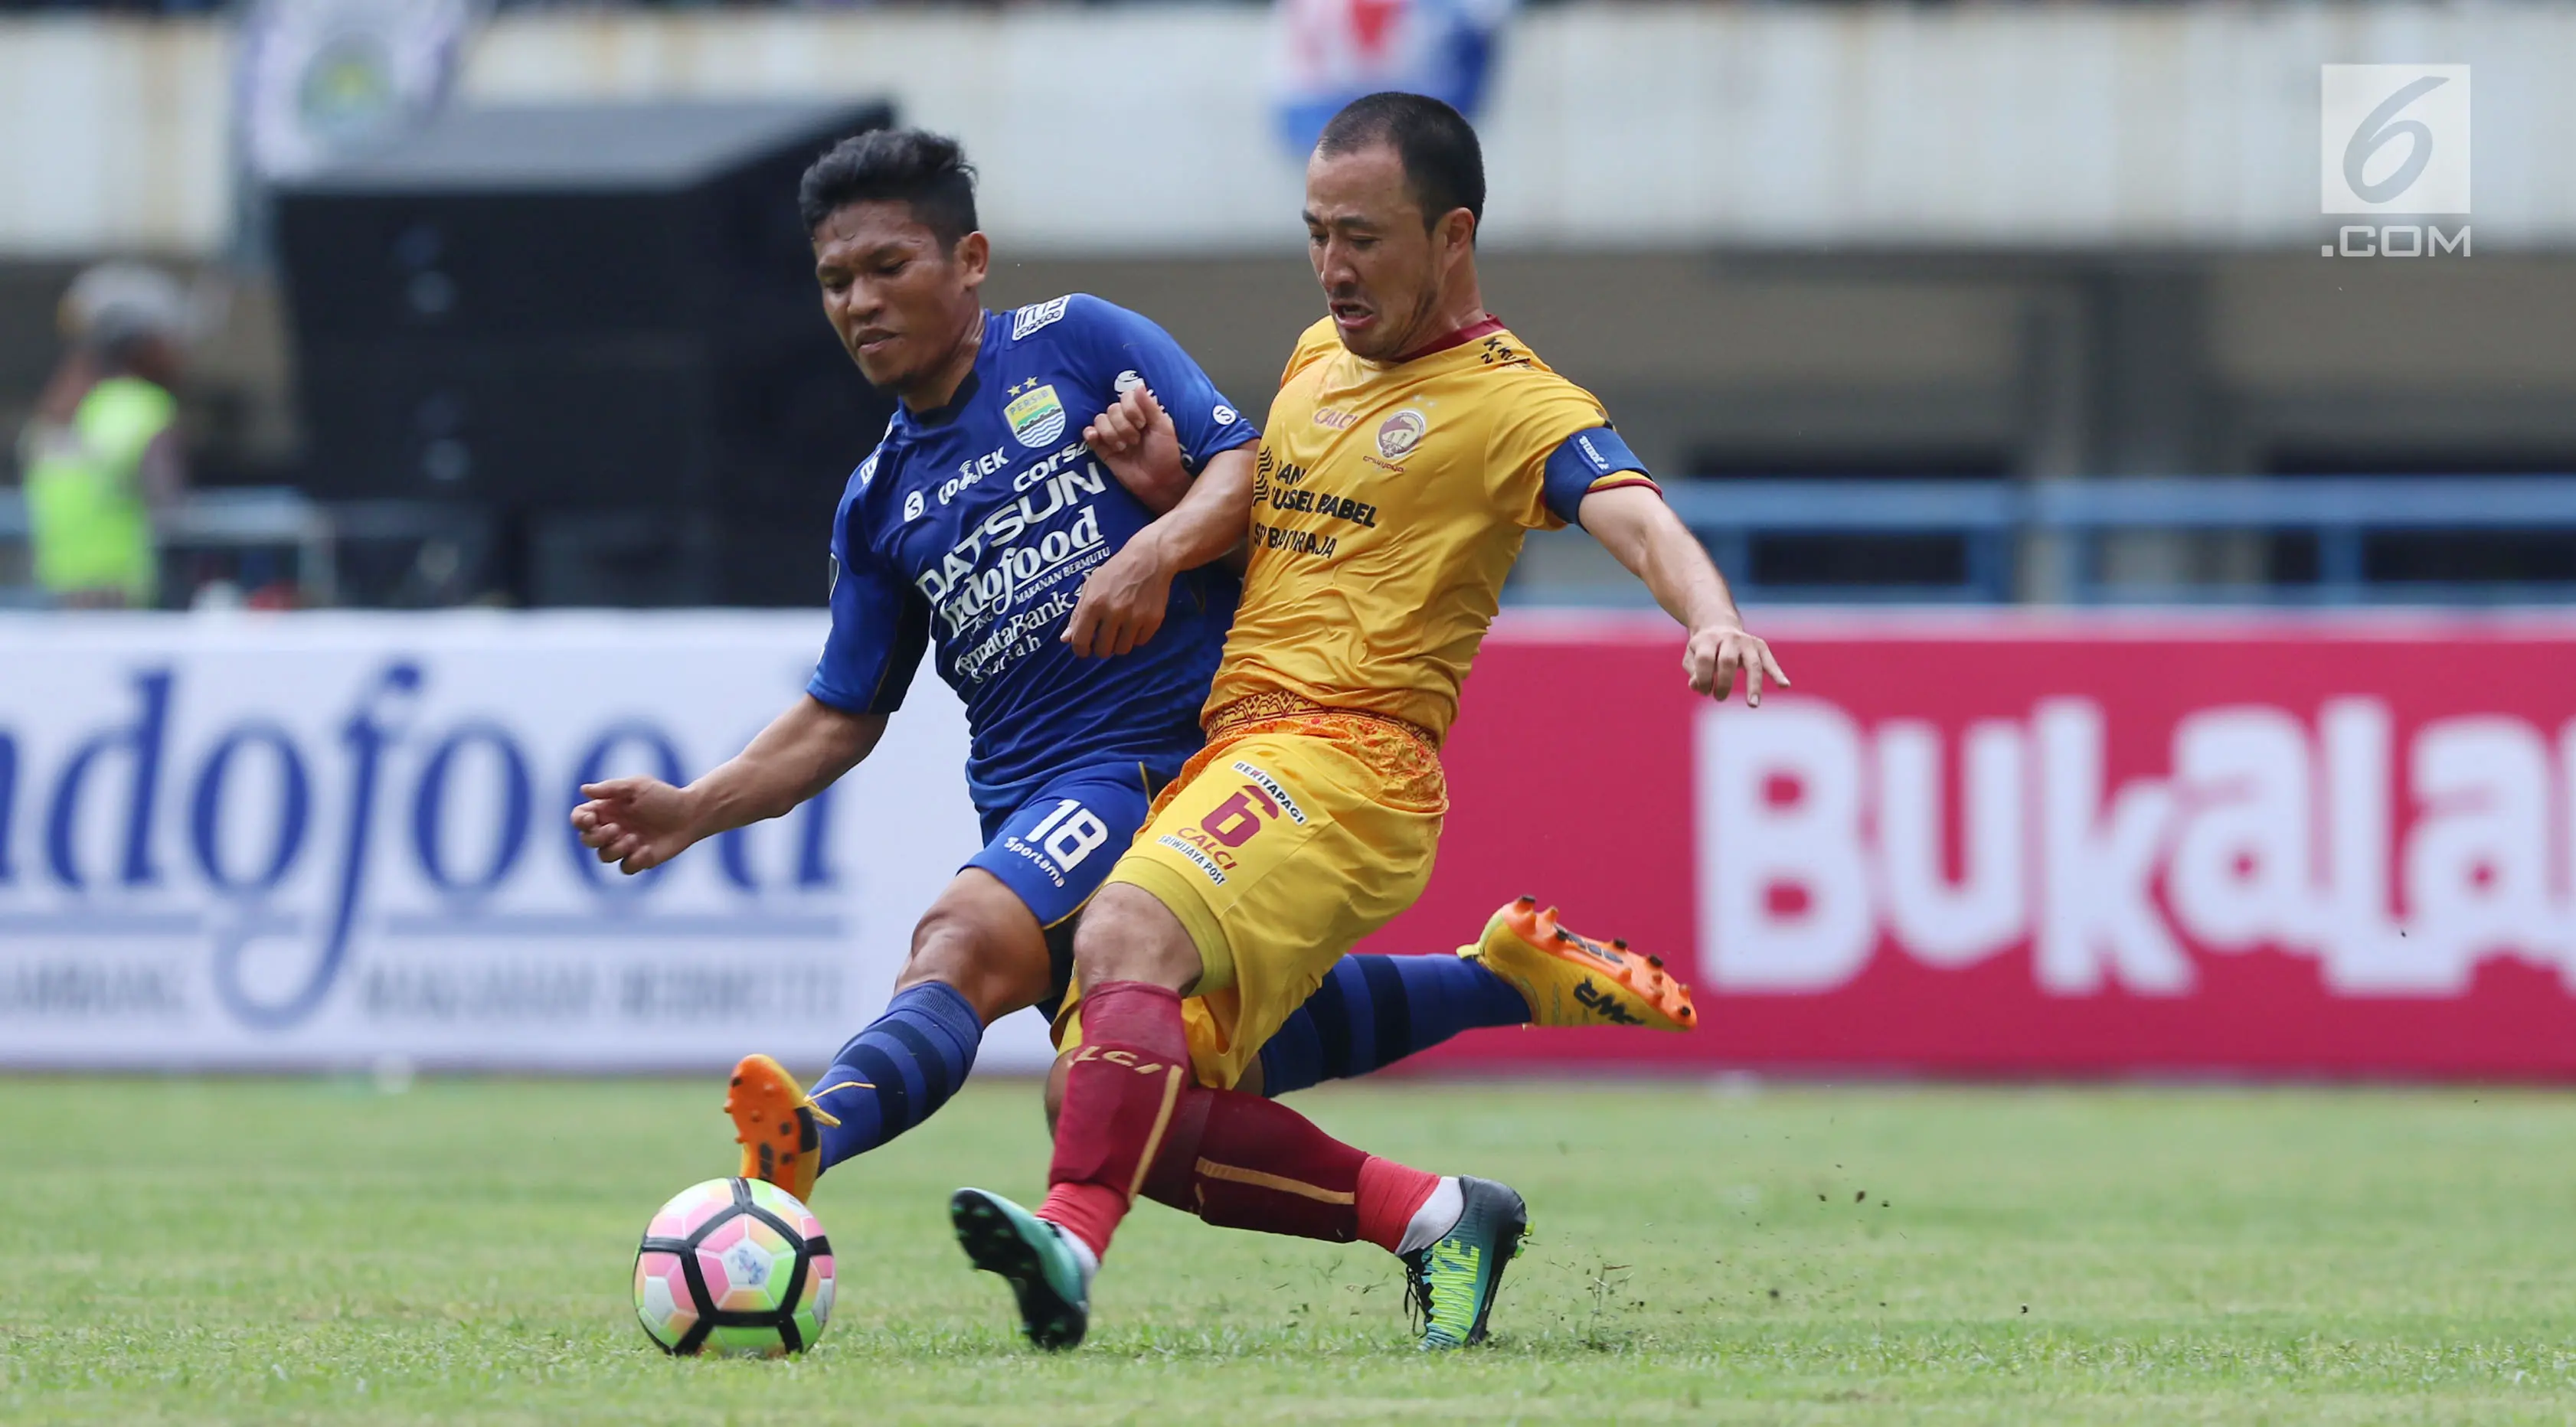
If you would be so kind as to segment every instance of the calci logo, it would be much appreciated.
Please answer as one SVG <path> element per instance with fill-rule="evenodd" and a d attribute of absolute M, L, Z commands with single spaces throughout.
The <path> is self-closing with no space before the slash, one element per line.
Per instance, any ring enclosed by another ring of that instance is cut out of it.
<path fill-rule="evenodd" d="M 851 884 L 829 794 L 787 819 L 716 839 L 668 866 L 632 879 L 598 863 L 567 821 L 581 785 L 628 773 L 681 782 L 736 749 L 784 694 L 740 653 L 695 677 L 637 678 L 639 668 L 672 669 L 674 652 L 526 650 L 449 655 L 256 652 L 225 660 L 180 653 L 45 659 L 48 697 L 0 699 L 0 1042 L 97 1048 L 157 1037 L 161 1054 L 323 1038 L 354 1053 L 401 1047 L 530 1063 L 591 1049 L 617 1061 L 664 1061 L 692 1035 L 777 1017 L 842 1016 Z M 627 697 L 651 682 L 664 698 Z"/>
<path fill-rule="evenodd" d="M 2332 995 L 2448 998 L 2466 992 L 2481 961 L 2504 956 L 2576 974 L 2576 721 L 2554 730 L 2513 715 L 2480 713 L 2428 719 L 2403 732 L 2385 700 L 2356 693 L 2298 707 L 2253 703 L 2199 708 L 2161 727 L 2120 727 L 2106 704 L 2082 695 L 2039 699 L 2025 714 L 1948 727 L 1900 716 L 1871 724 L 1817 699 L 1777 699 L 1756 712 L 1722 705 L 1698 716 L 1696 759 L 1701 956 L 1707 978 L 1734 992 L 1820 994 L 1845 986 L 1883 954 L 1945 972 L 2018 961 L 2043 995 L 2183 997 L 2199 991 L 2206 958 L 2266 949 L 2312 959 Z M 2108 768 L 2151 769 L 2114 779 Z"/>
<path fill-rule="evenodd" d="M 2321 214 L 2370 216 L 2374 221 L 2335 223 L 2333 239 L 2320 245 L 2321 256 L 2415 258 L 2471 255 L 2471 68 L 2463 64 L 2326 64 L 2321 71 L 2320 140 Z"/>

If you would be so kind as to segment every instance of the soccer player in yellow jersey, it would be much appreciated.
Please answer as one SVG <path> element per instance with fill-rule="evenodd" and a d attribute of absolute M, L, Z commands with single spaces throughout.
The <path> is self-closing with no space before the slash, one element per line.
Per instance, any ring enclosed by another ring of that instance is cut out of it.
<path fill-rule="evenodd" d="M 1072 1346 L 1086 1329 L 1088 1284 L 1116 1226 L 1141 1192 L 1217 1223 L 1333 1240 L 1368 1239 L 1403 1257 L 1428 1348 L 1478 1341 L 1527 1217 L 1520 1196 L 1492 1181 L 1431 1175 L 1337 1143 L 1286 1106 L 1232 1089 L 1258 1048 L 1352 945 L 1415 900 L 1427 881 L 1447 800 L 1438 749 L 1525 532 L 1577 522 L 1604 543 L 1687 630 L 1682 666 L 1694 690 L 1724 699 L 1741 672 L 1750 704 L 1783 673 L 1763 641 L 1746 631 L 1718 573 L 1587 392 L 1551 370 L 1483 307 L 1474 260 L 1484 187 L 1480 148 L 1466 120 L 1436 99 L 1383 93 L 1353 102 L 1326 126 L 1307 169 L 1305 225 L 1329 314 L 1300 338 L 1272 406 L 1248 488 L 1203 480 L 1087 585 L 1069 640 L 1163 604 L 1169 579 L 1250 537 L 1244 591 L 1203 718 L 1210 742 L 1183 770 L 1086 912 L 1075 941 L 1075 992 L 1059 1022 L 1061 1097 L 1047 1199 L 1034 1215 L 985 1190 L 959 1190 L 951 1214 L 969 1257 L 1012 1282 L 1027 1333 L 1043 1347 Z"/>

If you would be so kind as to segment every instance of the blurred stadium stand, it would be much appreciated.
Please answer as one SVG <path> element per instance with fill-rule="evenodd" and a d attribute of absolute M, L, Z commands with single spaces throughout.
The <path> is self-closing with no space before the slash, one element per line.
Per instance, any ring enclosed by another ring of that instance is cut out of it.
<path fill-rule="evenodd" d="M 1507 36 L 1486 119 L 1493 192 L 1485 268 L 1491 304 L 1558 366 L 1595 388 L 1698 526 L 1765 598 L 2554 599 L 2576 590 L 2564 473 L 2576 473 L 2575 274 L 2576 8 L 2379 5 L 2000 8 L 1561 4 L 1528 9 Z M 1260 83 L 1270 23 L 1258 6 L 508 8 L 471 46 L 458 88 L 463 106 L 889 99 L 903 119 L 960 133 L 983 167 L 997 307 L 1087 289 L 1155 315 L 1255 408 L 1314 303 L 1293 224 L 1297 169 Z M 0 299 L 0 419 L 13 425 L 50 358 L 40 314 L 79 260 L 132 251 L 218 268 L 231 237 L 223 22 L 75 23 L 57 16 L 0 23 L 0 128 L 56 112 L 98 117 L 31 142 L 1 131 Z M 2473 253 L 2407 260 L 2328 258 L 2336 222 L 2317 214 L 2317 54 L 2357 60 L 2461 59 L 2475 65 L 2480 124 Z M 326 452 L 343 404 L 297 373 L 320 335 L 296 330 L 276 282 L 244 274 L 191 395 L 203 469 L 213 484 L 274 486 Z M 1535 538 L 1512 596 L 1588 603 L 1619 583 L 1580 535 Z M 477 590 L 470 572 L 441 583 L 341 550 L 338 597 L 430 602 Z M 510 556 L 514 535 L 451 532 L 455 567 Z M 383 505 L 332 516 L 375 531 L 408 517 Z M 1099 183 L 1102 154 L 1142 155 L 1117 185 Z M 339 469 L 309 483 L 327 502 L 355 493 Z"/>
<path fill-rule="evenodd" d="M 424 506 L 423 541 L 462 516 L 487 521 L 481 572 L 458 575 L 531 605 L 778 605 L 810 602 L 841 474 L 865 457 L 891 410 L 852 376 L 847 356 L 814 310 L 807 243 L 791 201 L 802 168 L 835 138 L 888 123 L 885 105 L 809 102 L 512 106 L 452 111 L 394 148 L 288 188 L 277 201 L 277 240 L 299 356 L 298 396 L 307 435 L 300 484 L 318 496 L 375 502 L 380 527 L 405 503 Z"/>

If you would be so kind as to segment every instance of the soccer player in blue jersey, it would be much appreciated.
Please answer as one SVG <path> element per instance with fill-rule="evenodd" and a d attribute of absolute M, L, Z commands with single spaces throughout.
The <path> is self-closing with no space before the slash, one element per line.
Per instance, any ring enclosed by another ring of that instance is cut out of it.
<path fill-rule="evenodd" d="M 1177 344 L 1149 320 L 1084 294 L 997 313 L 980 304 L 990 248 L 975 219 L 971 170 L 954 141 L 916 131 L 878 131 L 841 143 L 806 172 L 799 192 L 827 315 L 867 380 L 901 402 L 879 446 L 851 475 L 832 530 L 831 631 L 807 692 L 734 758 L 681 789 L 646 777 L 589 785 L 572 821 L 598 856 L 632 874 L 666 862 L 700 839 L 792 810 L 867 757 L 903 699 L 924 651 L 966 704 L 972 736 L 966 780 L 987 841 L 921 919 L 888 1010 L 843 1047 L 810 1096 L 770 1057 L 754 1054 L 737 1066 L 728 1094 L 746 1174 L 806 1196 L 823 1169 L 885 1142 L 933 1113 L 966 1079 L 986 1024 L 1028 1006 L 1053 1014 L 1068 985 L 1073 920 L 1144 823 L 1153 794 L 1203 745 L 1199 717 L 1237 601 L 1236 575 L 1216 564 L 1171 577 L 1132 540 L 1197 481 L 1250 486 L 1257 433 Z M 1274 1095 L 1330 1078 L 1365 1073 L 1472 1027 L 1527 1024 L 1692 1026 L 1689 995 L 1647 958 L 1562 931 L 1526 897 L 1504 908 L 1459 956 L 1349 956 L 1267 1045 L 1243 1087 Z"/>

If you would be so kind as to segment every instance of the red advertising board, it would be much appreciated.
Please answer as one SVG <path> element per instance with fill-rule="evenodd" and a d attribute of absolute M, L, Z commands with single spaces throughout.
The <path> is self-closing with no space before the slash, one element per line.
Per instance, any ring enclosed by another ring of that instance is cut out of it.
<path fill-rule="evenodd" d="M 1689 695 L 1675 628 L 1655 616 L 1539 615 L 1505 618 L 1483 650 L 1447 754 L 1454 806 L 1428 894 L 1366 949 L 1415 952 L 1465 941 L 1498 902 L 1524 890 L 1563 906 L 1568 924 L 1659 952 L 1697 989 L 1704 1029 L 1688 1036 L 1623 1031 L 1479 1032 L 1425 1059 L 1455 1069 L 1529 1062 L 1983 1074 L 2174 1073 L 2569 1078 L 2576 1067 L 2576 618 L 2535 616 L 2217 617 L 1908 612 L 1761 619 L 1797 686 L 1754 710 Z"/>

